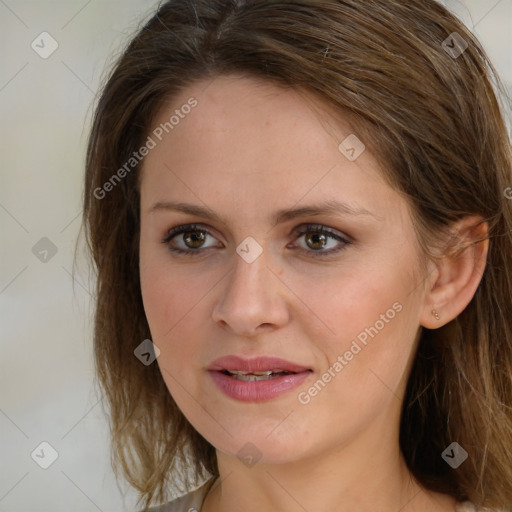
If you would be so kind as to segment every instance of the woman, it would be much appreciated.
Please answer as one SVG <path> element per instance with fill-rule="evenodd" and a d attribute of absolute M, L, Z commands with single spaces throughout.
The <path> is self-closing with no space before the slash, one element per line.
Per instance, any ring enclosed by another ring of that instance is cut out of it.
<path fill-rule="evenodd" d="M 492 84 L 497 77 L 477 39 L 452 15 L 433 0 L 259 1 L 167 1 L 136 35 L 115 66 L 101 94 L 90 137 L 85 180 L 84 223 L 97 274 L 95 352 L 98 376 L 110 406 L 114 462 L 140 494 L 145 507 L 169 500 L 169 491 L 186 493 L 155 511 L 395 511 L 512 510 L 512 208 L 512 157 L 504 120 Z"/>

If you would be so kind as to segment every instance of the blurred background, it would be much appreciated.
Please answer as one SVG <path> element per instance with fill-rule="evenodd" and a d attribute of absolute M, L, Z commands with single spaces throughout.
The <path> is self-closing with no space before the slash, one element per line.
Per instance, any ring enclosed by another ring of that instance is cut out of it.
<path fill-rule="evenodd" d="M 79 231 L 85 146 L 96 94 L 102 77 L 131 36 L 152 14 L 158 3 L 153 0 L 100 0 L 32 1 L 0 0 L 0 110 L 1 114 L 0 153 L 0 310 L 1 320 L 0 395 L 0 512 L 118 512 L 135 510 L 135 493 L 124 484 L 117 484 L 110 465 L 108 425 L 94 382 L 91 335 L 93 305 L 85 260 L 80 255 L 74 281 L 72 275 L 75 244 Z M 508 88 L 508 98 L 512 97 L 512 0 L 461 0 L 442 2 L 460 17 L 482 42 Z"/>

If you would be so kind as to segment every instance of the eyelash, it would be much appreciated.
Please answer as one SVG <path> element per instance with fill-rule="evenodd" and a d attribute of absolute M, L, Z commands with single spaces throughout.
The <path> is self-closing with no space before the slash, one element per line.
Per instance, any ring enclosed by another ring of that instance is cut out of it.
<path fill-rule="evenodd" d="M 316 224 L 307 224 L 296 235 L 298 238 L 310 232 L 327 236 L 343 243 L 341 247 L 327 251 L 320 251 L 300 249 L 307 253 L 312 253 L 312 257 L 326 257 L 332 255 L 341 251 L 353 242 L 322 225 Z M 202 248 L 196 249 L 183 249 L 171 246 L 170 243 L 172 239 L 181 234 L 197 231 L 206 233 L 211 236 L 207 230 L 196 224 L 189 224 L 175 227 L 169 230 L 166 236 L 162 241 L 162 243 L 166 244 L 170 250 L 176 253 L 196 256 L 202 252 Z"/>

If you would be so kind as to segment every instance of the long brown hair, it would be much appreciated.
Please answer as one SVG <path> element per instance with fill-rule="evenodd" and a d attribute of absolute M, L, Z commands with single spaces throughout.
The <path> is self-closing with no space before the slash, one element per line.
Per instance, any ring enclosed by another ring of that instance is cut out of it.
<path fill-rule="evenodd" d="M 432 250 L 439 235 L 464 216 L 479 215 L 489 224 L 489 248 L 486 270 L 472 301 L 457 318 L 437 330 L 422 329 L 420 343 L 404 400 L 400 434 L 401 450 L 412 473 L 426 488 L 480 505 L 510 510 L 512 502 L 512 202 L 505 191 L 512 187 L 512 152 L 496 88 L 502 85 L 480 44 L 466 27 L 435 0 L 302 0 L 298 1 L 174 0 L 163 3 L 155 14 L 138 32 L 118 60 L 101 91 L 88 144 L 84 196 L 84 228 L 97 276 L 94 346 L 98 380 L 109 404 L 114 467 L 139 491 L 145 506 L 165 499 L 174 475 L 182 476 L 185 483 L 218 473 L 215 450 L 187 421 L 168 392 L 157 365 L 144 366 L 132 353 L 142 340 L 151 337 L 142 302 L 138 268 L 140 162 L 117 172 L 145 142 L 162 103 L 196 80 L 227 74 L 243 74 L 314 94 L 334 111 L 348 117 L 358 136 L 379 160 L 386 178 L 409 202 L 419 243 L 425 256 L 434 257 Z M 455 440 L 470 456 L 456 471 L 440 455 Z M 192 472 L 192 480 L 186 479 L 186 469 Z"/>

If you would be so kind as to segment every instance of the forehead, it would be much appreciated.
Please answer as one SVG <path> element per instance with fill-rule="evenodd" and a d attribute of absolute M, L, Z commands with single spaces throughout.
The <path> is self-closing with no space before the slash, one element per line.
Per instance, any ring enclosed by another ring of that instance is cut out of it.
<path fill-rule="evenodd" d="M 312 143 L 326 137 L 325 126 L 328 121 L 329 107 L 306 91 L 289 88 L 256 78 L 231 75 L 218 77 L 193 83 L 167 102 L 161 109 L 153 123 L 156 127 L 168 125 L 173 113 L 180 115 L 180 110 L 189 110 L 186 105 L 192 102 L 197 104 L 192 111 L 177 118 L 175 114 L 172 128 L 164 133 L 165 143 L 170 143 L 173 147 L 179 144 L 184 150 L 199 144 L 205 149 L 227 149 L 233 154 L 250 151 L 254 147 L 271 146 L 274 150 L 282 148 L 283 154 L 287 148 L 290 158 L 297 153 L 306 139 Z M 340 133 L 350 132 L 349 126 L 343 121 L 332 127 L 338 132 L 327 144 L 332 147 L 337 145 L 336 141 Z"/>
<path fill-rule="evenodd" d="M 217 200 L 229 198 L 234 207 L 249 210 L 275 208 L 276 202 L 292 205 L 304 198 L 311 202 L 328 199 L 335 199 L 360 206 L 363 198 L 368 197 L 378 216 L 396 199 L 396 193 L 386 185 L 377 162 L 368 151 L 363 150 L 358 158 L 351 161 L 339 148 L 340 142 L 354 136 L 350 124 L 329 116 L 329 107 L 312 95 L 247 77 L 227 76 L 194 83 L 167 102 L 157 115 L 150 130 L 150 135 L 160 127 L 165 127 L 162 137 L 144 160 L 142 180 L 142 202 L 176 200 L 184 194 L 196 202 L 200 199 L 212 208 Z M 192 109 L 183 106 L 196 103 Z"/>

